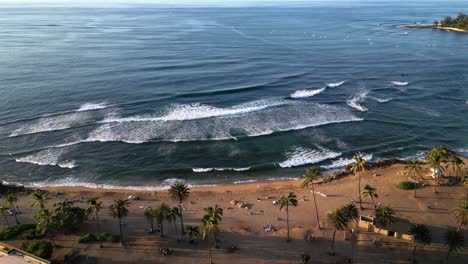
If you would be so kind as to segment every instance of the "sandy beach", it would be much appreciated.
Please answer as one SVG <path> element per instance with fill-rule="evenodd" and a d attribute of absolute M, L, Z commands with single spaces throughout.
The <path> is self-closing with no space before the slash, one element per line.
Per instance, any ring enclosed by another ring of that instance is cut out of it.
<path fill-rule="evenodd" d="M 322 229 L 317 230 L 311 191 L 299 188 L 300 180 L 259 182 L 192 189 L 189 201 L 183 205 L 185 225 L 200 225 L 204 207 L 218 205 L 224 209 L 224 216 L 220 225 L 219 248 L 213 251 L 214 263 L 300 263 L 300 255 L 306 253 L 311 255 L 315 263 L 344 263 L 352 254 L 352 243 L 350 239 L 344 240 L 343 232 L 338 232 L 336 244 L 336 256 L 328 256 L 331 241 L 332 231 L 326 220 L 327 211 L 357 199 L 357 176 L 349 176 L 329 183 L 316 185 L 317 199 Z M 65 187 L 61 188 L 42 188 L 54 194 L 54 198 L 46 206 L 51 208 L 54 203 L 68 199 L 98 196 L 102 199 L 104 207 L 101 218 L 103 232 L 118 234 L 118 222 L 109 216 L 107 208 L 114 199 L 125 199 L 130 195 L 138 195 L 140 200 L 131 202 L 129 216 L 125 221 L 124 233 L 129 244 L 127 248 L 123 248 L 119 243 L 105 243 L 101 250 L 98 244 L 79 244 L 77 240 L 80 233 L 95 232 L 95 225 L 91 222 L 84 225 L 77 234 L 57 235 L 57 243 L 61 246 L 54 251 L 54 259 L 63 260 L 65 256 L 75 252 L 87 256 L 85 263 L 209 263 L 208 244 L 205 240 L 192 245 L 185 241 L 177 242 L 173 226 L 167 225 L 166 237 L 160 238 L 158 234 L 150 234 L 146 231 L 149 227 L 143 215 L 145 206 L 155 206 L 160 202 L 165 202 L 173 206 L 177 205 L 168 198 L 167 191 L 142 191 L 98 189 Z M 397 217 L 429 226 L 433 234 L 433 244 L 420 249 L 416 252 L 418 263 L 438 263 L 445 258 L 446 248 L 442 242 L 442 234 L 448 228 L 454 229 L 457 225 L 450 212 L 466 194 L 468 188 L 464 186 L 438 186 L 438 193 L 434 193 L 434 189 L 431 185 L 417 190 L 417 198 L 413 198 L 413 190 L 400 190 L 394 185 L 399 181 L 408 179 L 403 164 L 397 164 L 386 168 L 370 170 L 365 172 L 362 177 L 362 185 L 369 184 L 376 187 L 379 195 L 378 203 L 394 208 Z M 357 241 L 355 263 L 409 263 L 411 254 L 412 246 L 410 241 L 382 236 L 376 245 L 370 243 L 375 235 L 356 228 Z M 295 192 L 299 200 L 298 206 L 290 209 L 291 242 L 286 242 L 286 216 L 273 201 L 291 191 Z M 36 210 L 30 207 L 31 201 L 29 197 L 19 196 L 20 222 L 24 223 L 33 222 L 32 217 Z M 450 263 L 465 263 L 468 255 L 465 251 L 457 256 L 452 256 Z M 363 215 L 373 215 L 373 206 L 369 200 L 365 200 Z M 174 250 L 171 256 L 162 257 L 159 251 L 159 247 L 168 247 Z M 272 224 L 277 231 L 267 233 L 262 229 L 265 224 Z M 309 230 L 317 238 L 313 241 L 307 241 L 303 238 Z M 231 200 L 242 201 L 246 207 L 240 208 L 231 204 Z M 231 254 L 227 249 L 233 245 L 238 245 L 240 250 Z M 8 241 L 9 243 L 19 246 L 20 241 Z M 75 205 L 86 207 L 84 202 Z"/>
<path fill-rule="evenodd" d="M 443 30 L 458 32 L 464 33 L 468 33 L 468 30 L 466 30 L 458 28 L 450 27 L 446 27 L 430 25 L 423 25 L 418 24 L 414 25 L 404 25 L 404 27 L 411 28 L 427 28 Z"/>

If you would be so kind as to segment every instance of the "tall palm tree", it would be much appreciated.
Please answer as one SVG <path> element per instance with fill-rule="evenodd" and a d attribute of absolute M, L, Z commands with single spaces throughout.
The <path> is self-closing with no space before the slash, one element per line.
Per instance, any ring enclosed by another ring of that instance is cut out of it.
<path fill-rule="evenodd" d="M 352 165 L 351 169 L 353 173 L 358 175 L 358 190 L 359 198 L 360 208 L 363 209 L 362 205 L 361 190 L 361 173 L 365 171 L 366 160 L 364 158 L 362 153 L 357 153 L 357 154 L 353 156 L 354 161 L 355 161 Z"/>
<path fill-rule="evenodd" d="M 375 243 L 380 233 L 382 228 L 384 227 L 388 229 L 389 226 L 395 222 L 394 213 L 393 209 L 387 206 L 382 206 L 384 207 L 377 208 L 375 212 L 375 220 L 376 224 L 379 228 L 379 229 L 372 243 Z"/>
<path fill-rule="evenodd" d="M 455 174 L 455 176 L 460 176 L 460 172 L 463 167 L 464 163 L 464 161 L 457 155 L 455 155 L 450 161 L 453 170 Z"/>
<path fill-rule="evenodd" d="M 411 160 L 404 168 L 408 170 L 408 174 L 415 176 L 419 180 L 421 175 L 422 169 L 420 162 L 419 162 L 415 160 Z M 415 186 L 414 191 L 414 195 L 415 199 L 417 197 L 416 192 L 417 186 Z"/>
<path fill-rule="evenodd" d="M 429 245 L 432 241 L 432 235 L 430 231 L 425 225 L 419 224 L 412 224 L 409 228 L 409 234 L 414 236 L 413 237 L 413 244 L 414 246 L 412 256 L 412 263 L 414 263 L 416 250 L 418 244 L 425 245 Z"/>
<path fill-rule="evenodd" d="M 180 217 L 181 214 L 178 207 L 172 207 L 174 208 L 170 208 L 167 215 L 167 219 L 170 224 L 170 222 L 174 223 L 174 226 L 176 234 L 177 241 L 181 240 L 179 238 L 179 236 L 176 221 L 178 217 Z"/>
<path fill-rule="evenodd" d="M 15 204 L 18 200 L 18 198 L 13 194 L 8 194 L 5 199 L 5 206 L 9 206 L 9 207 L 11 210 L 15 210 L 16 213 L 14 215 L 16 224 L 20 224 L 19 223 L 17 216 L 18 211 L 17 213 L 16 211 Z"/>
<path fill-rule="evenodd" d="M 4 212 L 9 210 L 8 206 L 4 205 L 0 205 L 0 212 L 2 215 L 7 226 L 8 227 L 9 227 L 9 223 L 8 221 L 7 214 Z"/>
<path fill-rule="evenodd" d="M 377 189 L 374 187 L 368 184 L 366 184 L 362 193 L 366 198 L 369 197 L 374 205 L 374 210 L 376 207 L 376 203 L 375 205 L 374 199 L 378 198 L 378 196 Z"/>
<path fill-rule="evenodd" d="M 338 230 L 345 230 L 347 226 L 348 222 L 346 218 L 346 216 L 342 210 L 338 209 L 334 209 L 327 214 L 327 218 L 328 222 L 332 225 L 334 230 L 333 233 L 333 239 L 332 241 L 330 255 L 334 255 L 335 254 L 334 249 L 335 237 L 337 229 Z"/>
<path fill-rule="evenodd" d="M 219 222 L 215 219 L 211 217 L 209 217 L 203 219 L 203 226 L 201 231 L 203 240 L 208 239 L 209 241 L 209 248 L 210 264 L 214 263 L 213 262 L 212 253 L 212 249 L 213 241 L 216 241 L 216 233 L 219 232 L 218 224 Z"/>
<path fill-rule="evenodd" d="M 443 174 L 444 169 L 441 162 L 445 162 L 447 159 L 447 148 L 443 147 L 434 147 L 428 154 L 426 157 L 426 163 L 430 166 L 431 166 L 436 175 L 435 179 L 434 192 L 437 193 L 437 185 L 439 185 L 439 176 L 442 172 Z"/>
<path fill-rule="evenodd" d="M 87 200 L 87 203 L 89 207 L 86 210 L 86 214 L 89 219 L 90 214 L 91 215 L 94 215 L 96 224 L 97 232 L 100 244 L 101 249 L 102 247 L 102 238 L 100 229 L 99 218 L 99 212 L 101 211 L 102 207 L 102 203 L 103 202 L 99 201 L 99 197 L 92 197 Z"/>
<path fill-rule="evenodd" d="M 216 205 L 215 206 L 211 206 L 206 208 L 204 208 L 205 214 L 202 220 L 203 224 L 205 222 L 212 222 L 218 227 L 219 222 L 222 221 L 223 211 L 224 210 Z M 217 234 L 219 230 L 217 227 L 216 229 L 212 230 L 214 231 L 213 235 L 214 239 L 214 246 L 217 247 Z"/>
<path fill-rule="evenodd" d="M 147 221 L 150 225 L 150 233 L 153 233 L 154 231 L 154 224 L 155 214 L 154 209 L 150 208 L 152 207 L 147 207 L 144 212 L 144 215 Z"/>
<path fill-rule="evenodd" d="M 121 244 L 124 246 L 125 245 L 123 236 L 122 227 L 122 219 L 127 217 L 129 212 L 128 209 L 130 202 L 129 200 L 125 199 L 126 200 L 116 199 L 113 204 L 109 206 L 110 215 L 115 219 L 117 218 L 119 223 L 119 228 L 121 240 Z"/>
<path fill-rule="evenodd" d="M 31 195 L 31 197 L 33 200 L 34 201 L 31 207 L 38 207 L 42 210 L 43 209 L 45 209 L 45 205 L 51 198 L 51 196 L 49 192 L 43 192 L 39 190 L 35 190 Z"/>
<path fill-rule="evenodd" d="M 54 226 L 54 217 L 52 213 L 52 212 L 47 209 L 41 209 L 34 215 L 34 219 L 37 221 L 36 228 L 37 231 L 44 236 L 49 235 L 49 238 L 55 247 L 55 243 L 52 230 Z"/>
<path fill-rule="evenodd" d="M 459 231 L 451 230 L 447 230 L 444 235 L 444 242 L 448 247 L 448 251 L 446 257 L 446 262 L 449 263 L 449 259 L 450 253 L 454 252 L 458 252 L 464 249 L 465 245 L 465 242 L 463 233 Z"/>
<path fill-rule="evenodd" d="M 181 182 L 177 182 L 172 185 L 171 185 L 169 190 L 168 191 L 170 197 L 178 203 L 180 215 L 181 229 L 183 234 L 185 233 L 184 228 L 182 212 L 183 212 L 182 207 L 182 203 L 187 200 L 190 196 L 190 188 L 185 184 Z"/>
<path fill-rule="evenodd" d="M 353 222 L 358 220 L 359 214 L 357 207 L 353 203 L 349 203 L 344 205 L 338 209 L 342 212 L 345 217 L 348 224 L 352 223 Z M 345 235 L 346 237 L 346 232 Z"/>
<path fill-rule="evenodd" d="M 320 167 L 311 167 L 311 168 L 305 170 L 304 180 L 301 184 L 301 188 L 307 188 L 311 187 L 312 189 L 313 197 L 315 208 L 317 224 L 317 228 L 320 229 L 320 225 L 319 218 L 318 209 L 316 200 L 316 196 L 314 188 L 314 181 L 318 179 L 322 172 L 322 168 Z"/>
<path fill-rule="evenodd" d="M 287 195 L 289 196 L 281 196 L 279 200 L 280 210 L 281 210 L 285 207 L 286 214 L 287 220 L 287 242 L 291 241 L 290 240 L 289 221 L 289 206 L 293 206 L 296 207 L 298 203 L 297 197 L 294 192 L 291 192 Z"/>
<path fill-rule="evenodd" d="M 160 229 L 160 237 L 163 237 L 164 235 L 164 221 L 168 220 L 168 216 L 170 209 L 170 208 L 167 204 L 163 203 L 160 203 L 154 210 L 155 218 L 158 225 Z"/>
<path fill-rule="evenodd" d="M 468 200 L 462 200 L 457 207 L 452 210 L 452 214 L 455 218 L 459 224 L 457 231 L 460 231 L 460 228 L 468 224 Z"/>
<path fill-rule="evenodd" d="M 194 243 L 194 240 L 198 238 L 200 234 L 200 230 L 198 226 L 186 226 L 186 233 L 185 235 L 187 239 L 188 239 L 190 243 Z"/>

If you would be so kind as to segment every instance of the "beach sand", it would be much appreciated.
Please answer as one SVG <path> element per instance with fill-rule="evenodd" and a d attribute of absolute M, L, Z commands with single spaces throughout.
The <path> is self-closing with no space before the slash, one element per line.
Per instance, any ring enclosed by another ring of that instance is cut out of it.
<path fill-rule="evenodd" d="M 213 250 L 214 263 L 300 263 L 300 255 L 306 253 L 311 255 L 314 263 L 342 263 L 353 254 L 351 240 L 344 240 L 343 232 L 337 232 L 335 249 L 336 256 L 328 256 L 333 231 L 326 221 L 326 215 L 329 210 L 358 199 L 357 192 L 357 176 L 349 176 L 344 178 L 316 186 L 316 191 L 327 196 L 317 195 L 317 199 L 322 229 L 317 229 L 311 191 L 299 188 L 300 181 L 277 181 L 259 182 L 192 189 L 190 200 L 183 205 L 184 221 L 186 225 L 200 225 L 204 207 L 218 205 L 224 209 L 224 216 L 220 226 L 221 231 L 219 249 Z M 138 195 L 141 200 L 131 202 L 129 216 L 125 221 L 125 236 L 129 244 L 127 248 L 123 248 L 119 243 L 105 243 L 101 250 L 98 244 L 77 244 L 78 234 L 56 235 L 57 243 L 62 247 L 54 250 L 54 258 L 60 260 L 75 251 L 89 257 L 82 263 L 209 263 L 208 243 L 204 240 L 192 245 L 186 241 L 176 242 L 173 224 L 166 224 L 166 237 L 160 238 L 158 234 L 147 234 L 148 225 L 143 215 L 145 206 L 156 206 L 161 200 L 175 207 L 177 205 L 167 197 L 167 191 L 145 191 L 94 189 L 76 187 L 42 188 L 55 194 L 54 199 L 46 206 L 51 207 L 54 202 L 85 196 L 100 196 L 105 207 L 101 214 L 102 231 L 118 234 L 118 222 L 110 217 L 107 208 L 114 199 L 125 199 L 130 195 Z M 466 197 L 468 186 L 439 186 L 436 194 L 432 185 L 417 190 L 418 198 L 414 198 L 412 190 L 407 191 L 396 188 L 395 184 L 399 181 L 409 179 L 401 163 L 389 167 L 367 171 L 362 176 L 362 186 L 369 184 L 376 187 L 379 195 L 379 203 L 393 207 L 397 217 L 406 219 L 413 223 L 427 224 L 432 231 L 434 243 L 429 246 L 419 247 L 416 256 L 419 263 L 439 263 L 445 256 L 447 249 L 443 246 L 442 233 L 449 228 L 455 229 L 457 225 L 450 211 L 461 200 Z M 356 228 L 357 242 L 355 254 L 355 263 L 408 263 L 411 256 L 412 246 L 410 241 L 382 236 L 376 245 L 370 244 L 375 235 Z M 299 200 L 298 206 L 290 209 L 291 242 L 286 242 L 286 216 L 273 201 L 281 195 L 286 195 L 291 191 L 295 192 Z M 19 197 L 20 221 L 24 223 L 33 222 L 32 217 L 36 210 L 30 207 L 31 201 L 28 197 Z M 457 256 L 452 256 L 450 263 L 466 263 L 468 255 L 465 251 Z M 369 215 L 373 214 L 373 205 L 369 200 L 365 200 L 363 214 Z M 86 224 L 80 229 L 80 233 L 95 232 L 95 225 L 91 222 Z M 174 250 L 171 256 L 162 257 L 159 251 L 159 247 L 168 247 Z M 272 224 L 277 231 L 267 233 L 262 230 L 264 224 Z M 246 208 L 240 208 L 229 203 L 232 199 L 246 203 Z M 303 239 L 307 231 L 312 231 L 316 239 L 309 242 Z M 241 250 L 231 253 L 226 249 L 233 245 L 238 245 Z M 7 241 L 15 245 L 20 245 L 20 241 Z M 86 203 L 75 203 L 79 206 L 86 207 Z"/>

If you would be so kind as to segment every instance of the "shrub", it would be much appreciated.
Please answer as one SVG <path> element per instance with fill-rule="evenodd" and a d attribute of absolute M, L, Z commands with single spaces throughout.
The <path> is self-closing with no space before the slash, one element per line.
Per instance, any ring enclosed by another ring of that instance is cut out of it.
<path fill-rule="evenodd" d="M 118 242 L 120 238 L 119 236 L 116 236 L 109 233 L 101 233 L 101 234 L 97 236 L 98 241 L 99 241 L 99 237 L 103 242 Z"/>
<path fill-rule="evenodd" d="M 93 234 L 83 234 L 85 235 L 81 235 L 78 241 L 80 243 L 89 243 L 98 241 L 97 237 Z"/>
<path fill-rule="evenodd" d="M 35 229 L 30 229 L 26 231 L 21 235 L 21 239 L 26 240 L 42 239 L 45 236 L 39 232 Z"/>
<path fill-rule="evenodd" d="M 17 237 L 17 236 L 26 231 L 37 228 L 35 224 L 23 224 L 19 225 L 13 226 L 0 230 L 0 240 L 6 240 Z"/>
<path fill-rule="evenodd" d="M 119 241 L 119 236 L 115 236 L 109 233 L 102 233 L 97 235 L 93 234 L 87 234 L 81 235 L 78 241 L 80 243 L 87 243 L 98 242 L 100 238 L 103 242 L 115 242 Z"/>
<path fill-rule="evenodd" d="M 397 186 L 399 189 L 408 190 L 412 190 L 416 188 L 416 184 L 413 182 L 405 181 L 402 181 L 398 182 Z"/>
<path fill-rule="evenodd" d="M 22 248 L 26 251 L 39 257 L 47 259 L 51 257 L 52 255 L 53 249 L 52 244 L 50 241 L 40 240 L 36 240 L 38 241 L 29 242 L 25 242 L 22 244 Z"/>

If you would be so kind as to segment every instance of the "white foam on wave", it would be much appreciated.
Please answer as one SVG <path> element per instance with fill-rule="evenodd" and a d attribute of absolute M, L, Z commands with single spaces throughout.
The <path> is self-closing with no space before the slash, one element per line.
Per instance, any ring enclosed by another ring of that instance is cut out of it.
<path fill-rule="evenodd" d="M 401 81 L 392 81 L 391 83 L 396 86 L 405 86 L 409 84 L 409 82 Z"/>
<path fill-rule="evenodd" d="M 245 167 L 243 168 L 192 168 L 192 170 L 193 172 L 202 173 L 216 171 L 234 171 L 239 172 L 246 171 L 250 170 L 250 167 Z"/>
<path fill-rule="evenodd" d="M 340 81 L 342 82 L 332 83 L 327 83 L 326 86 L 329 87 L 333 88 L 338 87 L 344 84 L 346 82 L 344 81 Z"/>
<path fill-rule="evenodd" d="M 46 149 L 30 155 L 24 157 L 16 158 L 15 161 L 22 163 L 29 163 L 38 165 L 43 166 L 58 166 L 62 168 L 66 168 L 71 169 L 76 167 L 75 161 L 69 160 L 63 160 L 62 157 L 68 150 L 61 148 L 49 148 L 51 149 Z"/>
<path fill-rule="evenodd" d="M 354 161 L 352 158 L 341 158 L 333 161 L 332 160 L 332 164 L 322 166 L 323 168 L 328 169 L 336 169 L 345 167 L 355 162 Z M 368 161 L 372 160 L 373 156 L 372 154 L 367 154 L 363 155 L 363 157 L 364 160 Z"/>
<path fill-rule="evenodd" d="M 323 88 L 314 90 L 300 90 L 296 91 L 292 94 L 289 96 L 292 98 L 304 98 L 313 96 L 319 94 L 324 91 L 326 87 Z"/>
<path fill-rule="evenodd" d="M 161 117 L 142 118 L 141 116 L 107 119 L 104 124 L 92 131 L 86 141 L 97 141 L 101 142 L 118 141 L 137 144 L 146 142 L 150 140 L 169 141 L 175 142 L 184 141 L 211 140 L 222 140 L 235 139 L 240 136 L 246 136 L 251 137 L 268 135 L 275 132 L 295 130 L 337 123 L 360 121 L 364 120 L 353 115 L 345 108 L 308 102 L 281 100 L 276 100 L 260 104 L 256 102 L 230 107 L 227 111 L 235 110 L 237 114 L 223 112 L 211 113 L 194 112 L 195 109 L 201 110 L 200 105 L 193 108 L 193 105 L 179 106 L 169 109 L 168 114 Z M 212 110 L 213 106 L 203 106 L 204 109 Z M 185 110 L 181 112 L 180 107 Z"/>
<path fill-rule="evenodd" d="M 370 98 L 378 102 L 383 103 L 388 102 L 392 100 L 392 98 L 380 98 L 371 96 L 368 98 Z"/>
<path fill-rule="evenodd" d="M 78 112 L 90 111 L 94 110 L 98 110 L 103 109 L 108 107 L 108 105 L 104 102 L 100 102 L 102 103 L 85 103 L 80 106 L 79 109 L 75 110 Z"/>
<path fill-rule="evenodd" d="M 46 132 L 64 130 L 70 128 L 75 124 L 81 123 L 89 119 L 91 117 L 86 113 L 72 113 L 63 115 L 44 117 L 39 119 L 34 122 L 23 125 L 17 129 L 8 136 L 12 137 L 22 135 L 32 134 Z"/>
<path fill-rule="evenodd" d="M 341 154 L 324 148 L 320 148 L 316 150 L 313 150 L 301 147 L 297 147 L 292 151 L 287 154 L 287 160 L 279 163 L 279 166 L 283 168 L 287 168 L 305 165 L 318 163 L 325 160 L 339 157 Z"/>
<path fill-rule="evenodd" d="M 346 103 L 353 108 L 354 108 L 362 112 L 368 111 L 368 109 L 360 104 L 360 103 L 364 101 L 367 95 L 367 91 L 363 93 L 359 94 L 352 97 L 348 99 Z"/>

